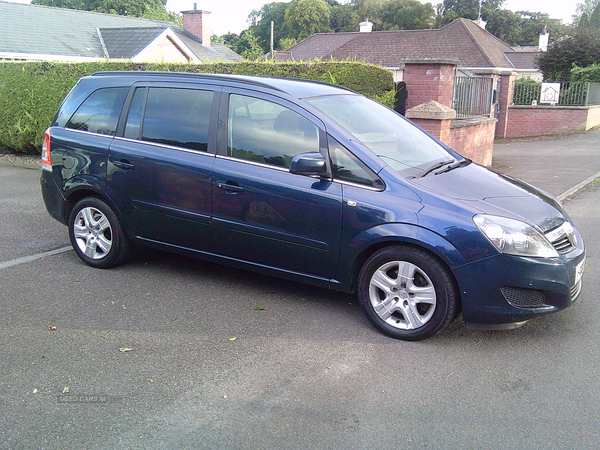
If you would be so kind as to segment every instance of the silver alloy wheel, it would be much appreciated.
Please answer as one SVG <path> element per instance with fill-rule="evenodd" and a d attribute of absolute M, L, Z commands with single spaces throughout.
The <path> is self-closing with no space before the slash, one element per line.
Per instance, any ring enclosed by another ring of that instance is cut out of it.
<path fill-rule="evenodd" d="M 369 282 L 369 298 L 375 312 L 379 318 L 392 327 L 404 330 L 414 330 L 427 324 L 435 312 L 437 300 L 435 288 L 431 280 L 423 270 L 411 263 L 404 261 L 390 261 L 379 267 L 373 274 Z"/>
<path fill-rule="evenodd" d="M 98 260 L 107 256 L 111 249 L 113 244 L 112 238 L 113 234 L 109 220 L 101 211 L 93 207 L 86 207 L 79 211 L 75 218 L 73 225 L 74 236 L 78 247 L 88 258 Z"/>

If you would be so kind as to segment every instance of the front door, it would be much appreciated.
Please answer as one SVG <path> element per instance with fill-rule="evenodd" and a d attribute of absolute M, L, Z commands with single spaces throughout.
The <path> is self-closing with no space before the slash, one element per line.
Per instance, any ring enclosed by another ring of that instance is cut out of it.
<path fill-rule="evenodd" d="M 292 157 L 298 153 L 318 152 L 324 145 L 324 133 L 317 119 L 287 103 L 268 97 L 250 96 L 234 92 L 223 97 L 221 118 L 226 120 L 227 125 L 221 132 L 222 143 L 213 168 L 213 213 L 215 252 L 227 257 L 256 264 L 326 279 L 334 277 L 338 261 L 342 222 L 341 187 L 338 183 L 290 173 L 289 168 Z"/>

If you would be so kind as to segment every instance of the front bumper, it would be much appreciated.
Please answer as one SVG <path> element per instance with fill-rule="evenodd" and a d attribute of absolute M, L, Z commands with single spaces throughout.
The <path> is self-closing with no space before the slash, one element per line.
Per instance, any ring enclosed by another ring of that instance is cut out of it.
<path fill-rule="evenodd" d="M 501 254 L 456 268 L 454 272 L 461 292 L 462 307 L 464 320 L 470 328 L 485 329 L 505 329 L 514 328 L 537 316 L 549 314 L 571 306 L 581 293 L 581 278 L 585 261 L 585 251 L 582 244 L 567 254 L 556 258 L 537 258 L 519 257 Z"/>

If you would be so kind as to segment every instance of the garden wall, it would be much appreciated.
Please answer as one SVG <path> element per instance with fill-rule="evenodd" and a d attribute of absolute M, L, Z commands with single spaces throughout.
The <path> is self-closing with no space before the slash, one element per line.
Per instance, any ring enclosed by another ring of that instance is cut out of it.
<path fill-rule="evenodd" d="M 488 167 L 492 165 L 493 148 L 495 132 L 496 119 L 481 118 L 467 119 L 438 120 L 434 119 L 418 118 L 412 117 L 411 121 L 424 129 L 463 156 L 472 160 L 477 163 Z"/>
<path fill-rule="evenodd" d="M 472 119 L 458 119 L 452 120 L 450 128 L 450 138 L 447 144 L 458 152 L 463 156 L 469 158 L 475 162 L 489 167 L 492 163 L 493 148 L 495 133 L 496 119 L 482 118 L 476 118 Z"/>
<path fill-rule="evenodd" d="M 600 105 L 596 106 L 580 107 L 558 106 L 541 106 L 511 106 L 508 110 L 506 127 L 506 131 L 504 136 L 499 133 L 498 137 L 512 138 L 525 137 L 578 132 L 585 131 L 600 125 Z"/>

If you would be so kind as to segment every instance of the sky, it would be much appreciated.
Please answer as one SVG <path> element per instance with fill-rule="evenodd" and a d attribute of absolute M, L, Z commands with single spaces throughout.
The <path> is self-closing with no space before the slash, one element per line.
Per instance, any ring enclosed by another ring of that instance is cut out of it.
<path fill-rule="evenodd" d="M 198 9 L 211 12 L 210 19 L 210 26 L 214 34 L 221 35 L 231 32 L 239 33 L 248 27 L 246 20 L 252 10 L 259 10 L 263 5 L 272 1 L 258 0 L 167 0 L 167 8 L 176 12 L 193 9 L 196 2 Z M 584 0 L 505 0 L 502 8 L 514 11 L 522 10 L 547 13 L 552 18 L 562 19 L 564 23 L 571 23 L 571 17 L 575 12 L 577 4 Z M 7 0 L 22 3 L 30 3 L 30 0 Z M 429 0 L 434 6 L 443 0 Z M 424 4 L 428 0 L 421 0 Z M 339 3 L 348 3 L 343 0 Z M 288 1 L 286 0 L 274 0 L 278 1 Z"/>

